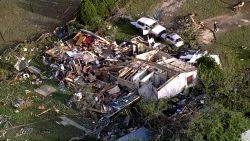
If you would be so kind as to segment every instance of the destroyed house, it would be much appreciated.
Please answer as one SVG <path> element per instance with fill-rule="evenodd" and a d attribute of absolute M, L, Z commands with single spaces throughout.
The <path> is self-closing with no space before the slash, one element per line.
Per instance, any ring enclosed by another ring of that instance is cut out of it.
<path fill-rule="evenodd" d="M 128 106 L 140 99 L 140 97 L 135 90 L 132 90 L 119 84 L 115 84 L 108 83 L 98 80 L 94 81 L 96 82 L 90 83 L 81 83 L 75 82 L 76 86 L 74 87 L 78 87 L 81 88 L 77 91 L 80 93 L 75 93 L 73 99 L 74 104 L 75 104 L 79 105 L 77 109 L 86 109 L 90 111 L 93 111 L 98 113 L 103 114 L 104 117 L 109 118 L 111 117 Z M 87 90 L 85 89 L 89 89 L 90 87 L 91 91 Z"/>
<path fill-rule="evenodd" d="M 65 42 L 58 42 L 58 43 L 54 45 L 54 47 L 46 51 L 46 54 L 58 60 L 63 59 L 71 58 L 80 60 L 86 63 L 92 62 L 96 62 L 96 60 L 99 64 L 100 60 L 101 60 L 106 63 L 115 63 L 121 60 L 118 60 L 123 57 L 121 48 L 116 44 L 112 44 L 108 41 L 101 37 L 89 31 L 83 29 L 78 32 L 74 34 L 72 38 Z"/>
<path fill-rule="evenodd" d="M 138 88 L 139 94 L 146 99 L 158 99 L 166 97 L 171 97 L 176 95 L 180 93 L 185 89 L 194 85 L 196 81 L 197 71 L 195 67 L 188 64 L 170 56 L 170 55 L 154 50 L 137 56 L 137 58 L 135 61 L 127 62 L 127 64 L 123 64 L 123 67 L 119 66 L 120 70 L 116 71 L 110 71 L 110 74 L 118 78 L 118 80 L 123 81 L 124 85 L 133 85 Z"/>

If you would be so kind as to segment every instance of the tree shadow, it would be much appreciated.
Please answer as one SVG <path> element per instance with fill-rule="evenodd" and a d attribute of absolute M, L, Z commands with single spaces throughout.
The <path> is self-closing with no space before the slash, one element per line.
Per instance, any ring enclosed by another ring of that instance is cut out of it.
<path fill-rule="evenodd" d="M 134 30 L 132 25 L 131 24 L 129 19 L 125 19 L 122 18 L 118 19 L 116 22 L 112 23 L 120 29 L 120 31 L 121 31 L 126 34 L 128 34 L 132 35 L 137 32 L 135 31 L 137 30 Z"/>
<path fill-rule="evenodd" d="M 231 6 L 235 5 L 229 2 L 224 0 L 220 0 L 220 2 L 221 2 L 228 5 L 228 6 L 233 7 Z"/>
<path fill-rule="evenodd" d="M 121 19 L 119 19 L 115 22 L 112 24 L 115 26 L 117 26 L 119 34 L 120 33 L 128 35 L 126 36 L 131 36 L 131 37 L 136 35 L 138 34 L 138 30 L 135 29 L 131 24 L 129 19 L 119 18 Z"/>
<path fill-rule="evenodd" d="M 26 11 L 44 16 L 49 18 L 56 19 L 60 21 L 64 21 L 71 20 L 68 18 L 73 18 L 68 16 L 73 14 L 71 13 L 76 13 L 77 10 L 79 5 L 80 5 L 80 0 L 52 0 L 54 1 L 48 0 L 26 0 L 24 1 L 20 1 L 18 2 L 18 6 Z"/>
<path fill-rule="evenodd" d="M 223 8 L 227 8 L 232 10 L 233 6 L 239 2 L 240 1 L 235 1 L 237 2 L 233 1 L 233 3 L 231 0 L 230 2 L 226 0 L 218 0 L 221 2 L 229 6 Z"/>

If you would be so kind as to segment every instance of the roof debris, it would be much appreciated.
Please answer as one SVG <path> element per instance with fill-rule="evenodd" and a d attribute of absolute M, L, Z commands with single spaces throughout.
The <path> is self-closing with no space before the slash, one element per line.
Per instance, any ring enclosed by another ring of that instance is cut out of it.
<path fill-rule="evenodd" d="M 168 97 L 172 97 L 177 95 L 187 88 L 195 85 L 197 76 L 197 70 L 195 66 L 180 59 L 175 58 L 171 55 L 160 50 L 165 48 L 163 44 L 157 43 L 151 38 L 145 39 L 139 36 L 134 38 L 129 41 L 125 41 L 118 45 L 116 42 L 109 41 L 87 30 L 81 29 L 65 41 L 57 41 L 52 47 L 48 47 L 43 57 L 43 61 L 46 65 L 50 66 L 54 73 L 53 77 L 61 84 L 70 88 L 74 91 L 71 98 L 68 102 L 68 106 L 73 107 L 88 115 L 89 112 L 93 112 L 107 118 L 111 117 L 120 111 L 138 100 L 142 97 L 146 100 L 153 99 L 158 99 Z M 45 96 L 49 94 L 48 92 L 43 92 L 35 90 Z"/>
<path fill-rule="evenodd" d="M 35 93 L 36 92 L 41 95 L 45 97 L 57 91 L 54 87 L 46 85 L 44 85 L 39 88 L 35 89 Z"/>
<path fill-rule="evenodd" d="M 43 64 L 51 68 L 52 72 L 48 78 L 57 80 L 61 91 L 68 87 L 72 92 L 71 98 L 67 102 L 67 106 L 75 108 L 82 114 L 94 119 L 99 119 L 98 128 L 93 130 L 88 129 L 80 125 L 66 117 L 59 117 L 63 120 L 57 123 L 63 125 L 71 125 L 84 131 L 88 134 L 100 134 L 104 127 L 112 122 L 108 120 L 113 117 L 122 110 L 125 109 L 142 98 L 145 100 L 158 100 L 162 98 L 166 98 L 175 97 L 186 89 L 195 85 L 197 78 L 197 70 L 193 63 L 189 62 L 194 58 L 195 54 L 183 56 L 178 59 L 165 52 L 166 46 L 163 44 L 155 42 L 154 38 L 143 38 L 139 36 L 134 38 L 129 41 L 125 41 L 120 44 L 105 39 L 92 32 L 82 29 L 70 36 L 65 34 L 64 28 L 57 28 L 53 33 L 59 40 L 51 46 L 47 46 L 42 59 Z M 15 68 L 19 71 L 25 70 L 22 74 L 24 79 L 32 79 L 31 84 L 39 85 L 43 83 L 42 72 L 38 67 L 28 65 L 28 61 L 23 58 L 17 61 Z M 139 140 L 151 140 L 148 135 L 149 131 L 145 128 L 140 128 L 117 140 L 119 141 L 128 140 L 132 137 Z M 33 91 L 45 97 L 53 93 L 57 92 L 57 89 L 48 85 L 43 85 Z M 42 115 L 52 110 L 58 113 L 61 111 L 55 107 L 51 108 L 41 105 L 37 108 L 43 111 L 36 116 Z M 21 99 L 17 99 L 12 102 L 13 107 L 18 108 L 23 107 L 27 102 Z M 128 117 L 126 123 L 128 127 L 130 117 Z M 26 130 L 21 132 L 19 135 L 26 134 Z M 180 38 L 177 34 L 173 37 Z M 33 130 L 27 130 L 28 134 Z M 185 101 L 180 102 L 185 103 Z"/>

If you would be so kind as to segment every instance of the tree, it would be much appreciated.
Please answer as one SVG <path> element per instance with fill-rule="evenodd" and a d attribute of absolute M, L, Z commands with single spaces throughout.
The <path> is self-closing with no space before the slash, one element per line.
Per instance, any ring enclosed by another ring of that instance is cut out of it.
<path fill-rule="evenodd" d="M 81 2 L 81 6 L 79 11 L 78 13 L 77 20 L 81 23 L 89 25 L 94 24 L 98 23 L 97 22 L 98 16 L 97 12 L 96 7 L 93 3 L 92 0 L 85 0 Z"/>
<path fill-rule="evenodd" d="M 113 9 L 115 4 L 116 4 L 116 0 L 83 0 L 81 3 L 80 10 L 78 11 L 77 20 L 81 23 L 87 25 L 89 25 L 98 24 L 99 20 L 103 19 L 110 15 Z"/>
<path fill-rule="evenodd" d="M 188 129 L 186 131 L 187 135 L 190 140 L 199 141 L 205 140 L 206 141 L 238 141 L 240 138 L 241 133 L 242 133 L 248 129 L 248 124 L 249 126 L 248 120 L 239 112 L 237 112 L 231 111 L 218 104 L 213 104 L 210 108 L 206 109 L 201 113 L 195 116 L 192 120 L 188 125 Z"/>
<path fill-rule="evenodd" d="M 202 57 L 197 61 L 198 67 L 198 75 L 200 80 L 204 86 L 207 93 L 210 94 L 214 94 L 216 88 L 221 87 L 223 80 L 223 75 L 222 71 L 219 66 L 215 61 L 213 58 L 209 57 Z"/>
<path fill-rule="evenodd" d="M 161 99 L 157 101 L 155 100 L 145 101 L 143 100 L 139 102 L 138 106 L 142 113 L 143 118 L 151 118 L 157 114 L 158 113 L 163 111 L 161 110 L 164 110 L 170 107 L 169 100 L 167 99 Z"/>
<path fill-rule="evenodd" d="M 96 0 L 95 3 L 95 4 L 97 8 L 97 12 L 100 17 L 103 18 L 109 15 L 108 5 L 106 4 L 105 0 Z"/>

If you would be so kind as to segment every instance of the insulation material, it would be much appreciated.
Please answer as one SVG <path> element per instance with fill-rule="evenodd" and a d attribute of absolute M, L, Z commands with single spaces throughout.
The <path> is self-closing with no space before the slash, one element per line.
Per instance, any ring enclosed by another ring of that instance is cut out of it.
<path fill-rule="evenodd" d="M 114 94 L 120 93 L 121 90 L 120 89 L 118 86 L 115 86 L 115 87 L 109 90 L 108 89 L 108 93 L 112 95 L 113 94 Z"/>

